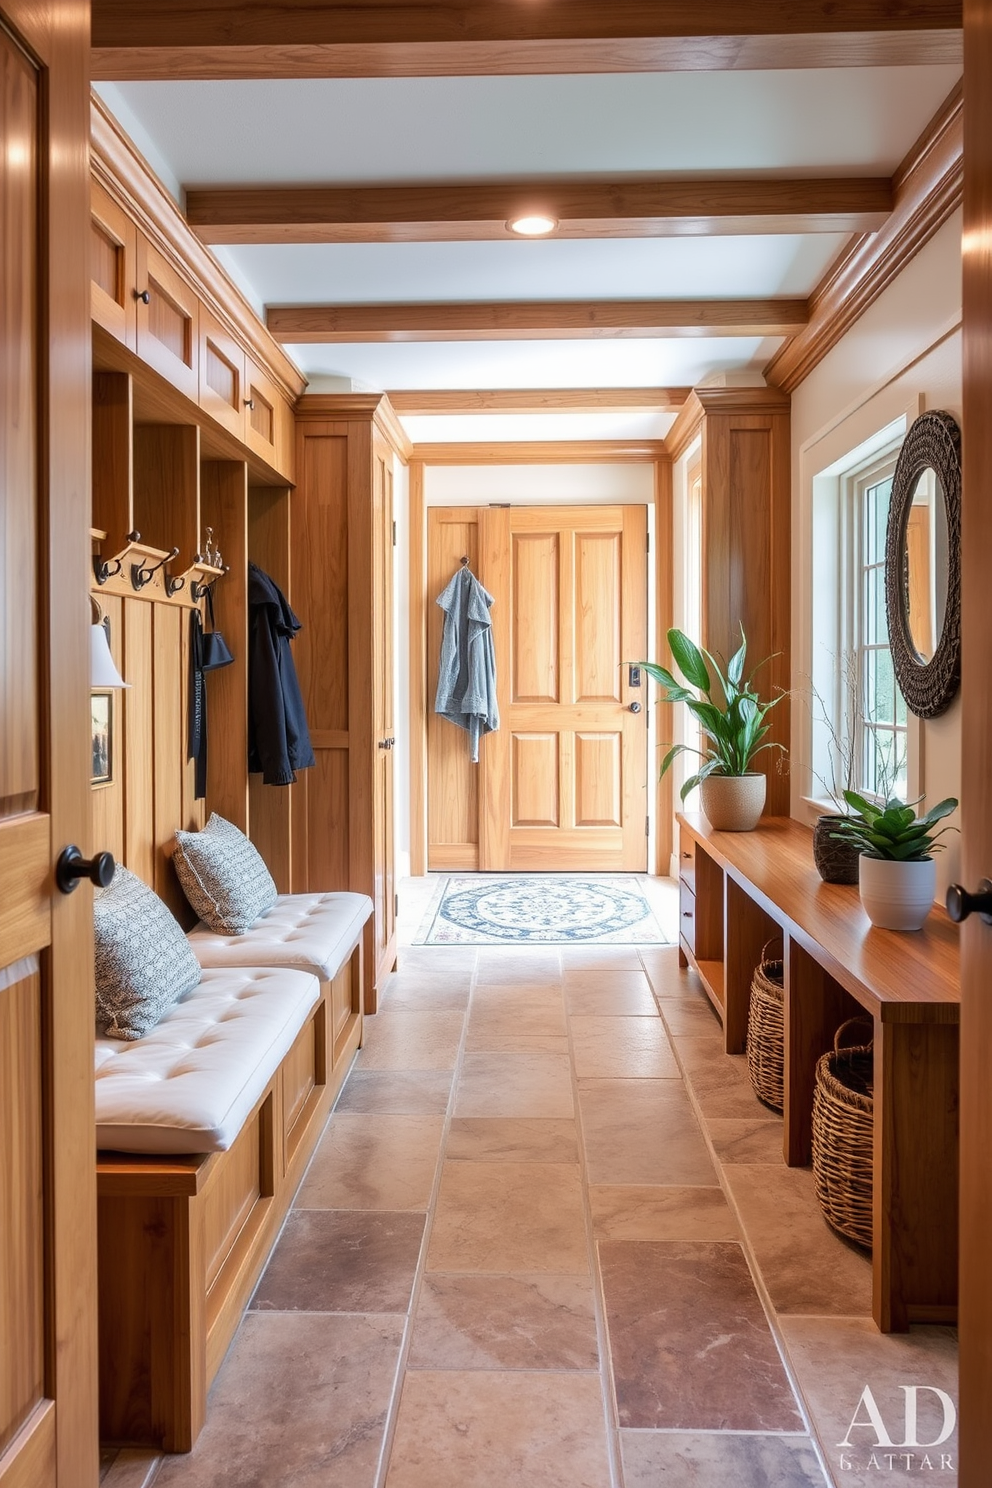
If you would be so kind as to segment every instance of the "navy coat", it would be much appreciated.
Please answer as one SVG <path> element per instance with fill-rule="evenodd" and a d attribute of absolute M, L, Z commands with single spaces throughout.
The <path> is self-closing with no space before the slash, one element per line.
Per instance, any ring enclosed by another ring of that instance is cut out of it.
<path fill-rule="evenodd" d="M 249 642 L 248 681 L 249 698 L 248 771 L 262 774 L 265 785 L 289 785 L 295 778 L 295 771 L 315 766 L 302 696 L 289 644 L 302 627 L 281 591 L 270 577 L 253 563 L 248 563 Z"/>

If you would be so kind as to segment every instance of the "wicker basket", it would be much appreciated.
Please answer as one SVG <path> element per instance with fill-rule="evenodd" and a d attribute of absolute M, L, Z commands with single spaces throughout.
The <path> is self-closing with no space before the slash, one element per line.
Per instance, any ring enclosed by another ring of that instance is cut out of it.
<path fill-rule="evenodd" d="M 835 1036 L 833 1052 L 823 1055 L 817 1063 L 812 1118 L 812 1161 L 816 1194 L 828 1224 L 841 1235 L 870 1250 L 872 1246 L 873 1132 L 873 1050 L 871 1041 L 843 1048 L 843 1039 L 854 1026 L 864 1026 L 868 1020 L 856 1017 L 843 1024 Z"/>
<path fill-rule="evenodd" d="M 784 969 L 782 959 L 768 959 L 770 940 L 763 949 L 761 961 L 753 974 L 746 1048 L 748 1070 L 755 1093 L 762 1102 L 777 1112 L 782 1112 L 784 1104 Z"/>

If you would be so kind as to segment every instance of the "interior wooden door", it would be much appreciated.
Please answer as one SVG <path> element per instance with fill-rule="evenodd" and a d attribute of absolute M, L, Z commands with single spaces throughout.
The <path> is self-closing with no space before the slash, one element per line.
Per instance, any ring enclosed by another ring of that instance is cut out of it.
<path fill-rule="evenodd" d="M 373 444 L 373 586 L 372 623 L 374 628 L 373 737 L 375 748 L 375 781 L 373 810 L 376 985 L 392 969 L 396 961 L 394 787 L 393 747 L 395 742 L 393 688 L 393 483 L 391 450 L 377 438 Z"/>
<path fill-rule="evenodd" d="M 962 527 L 962 884 L 971 893 L 992 876 L 992 641 L 988 609 L 988 565 L 992 544 L 992 507 L 987 490 L 992 445 L 989 409 L 992 398 L 992 0 L 965 0 L 963 309 L 964 347 Z M 983 1488 L 989 1479 L 988 1421 L 992 1387 L 992 1281 L 988 1260 L 992 1220 L 992 1083 L 989 1079 L 992 1032 L 992 926 L 973 912 L 962 927 L 960 1198 L 960 1392 L 959 1481 L 962 1488 Z"/>
<path fill-rule="evenodd" d="M 640 506 L 583 507 L 520 507 L 482 511 L 480 577 L 494 597 L 493 615 L 501 728 L 482 742 L 480 788 L 480 868 L 485 870 L 646 871 L 647 862 L 646 687 L 632 686 L 628 664 L 646 656 L 647 641 L 646 507 Z"/>
<path fill-rule="evenodd" d="M 93 1092 L 92 896 L 88 887 L 64 898 L 53 890 L 53 862 L 62 846 L 90 845 L 88 526 L 89 273 L 78 244 L 88 241 L 88 7 L 72 1 L 52 8 L 4 0 L 0 20 L 0 507 L 0 1486 L 16 1488 L 92 1488 L 97 1483 L 95 1182 Z"/>

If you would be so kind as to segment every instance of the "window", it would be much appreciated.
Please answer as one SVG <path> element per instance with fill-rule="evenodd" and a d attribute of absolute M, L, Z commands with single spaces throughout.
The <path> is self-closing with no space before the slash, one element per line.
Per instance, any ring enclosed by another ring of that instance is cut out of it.
<path fill-rule="evenodd" d="M 885 602 L 885 543 L 893 475 L 907 420 L 901 418 L 813 478 L 812 535 L 813 564 L 811 682 L 810 797 L 818 802 L 852 788 L 869 797 L 915 798 L 920 766 L 918 735 L 896 682 L 888 638 Z"/>
<path fill-rule="evenodd" d="M 894 458 L 884 461 L 884 470 L 874 469 L 853 480 L 854 521 L 849 525 L 857 536 L 859 551 L 854 555 L 858 580 L 858 598 L 851 641 L 857 660 L 858 693 L 854 736 L 857 790 L 881 798 L 894 794 L 905 800 L 908 792 L 908 729 L 906 704 L 896 684 L 888 636 L 885 600 L 885 545 Z"/>

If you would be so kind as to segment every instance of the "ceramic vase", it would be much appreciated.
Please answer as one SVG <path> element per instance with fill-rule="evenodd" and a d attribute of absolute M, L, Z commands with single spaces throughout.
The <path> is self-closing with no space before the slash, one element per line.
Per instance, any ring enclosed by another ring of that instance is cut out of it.
<path fill-rule="evenodd" d="M 861 855 L 859 885 L 862 904 L 872 924 L 880 928 L 902 931 L 915 931 L 922 927 L 933 905 L 936 888 L 936 862 L 932 857 L 917 861 L 902 862 Z"/>
<path fill-rule="evenodd" d="M 700 795 L 702 810 L 713 828 L 717 830 L 737 832 L 753 830 L 757 825 L 764 806 L 766 794 L 766 776 L 756 772 L 740 776 L 710 775 L 700 783 Z"/>

